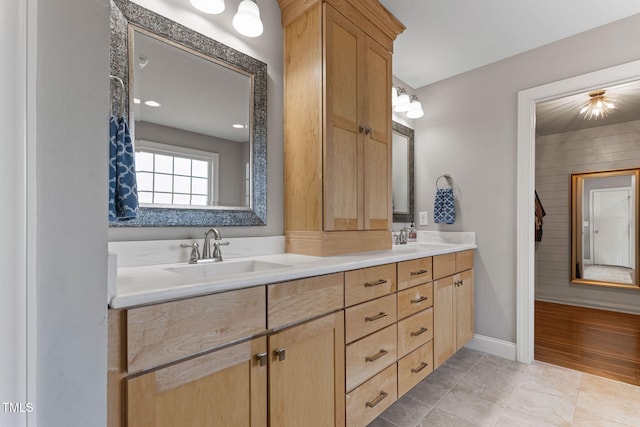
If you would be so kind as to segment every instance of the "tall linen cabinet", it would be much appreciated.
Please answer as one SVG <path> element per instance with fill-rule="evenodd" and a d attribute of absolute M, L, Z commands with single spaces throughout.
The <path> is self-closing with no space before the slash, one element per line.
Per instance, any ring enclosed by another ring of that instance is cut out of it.
<path fill-rule="evenodd" d="M 310 1 L 279 0 L 284 28 L 285 97 L 284 126 L 285 146 L 285 232 L 287 252 L 321 256 L 391 248 L 390 231 L 392 216 L 391 189 L 391 101 L 393 41 L 405 27 L 375 0 L 322 0 Z"/>

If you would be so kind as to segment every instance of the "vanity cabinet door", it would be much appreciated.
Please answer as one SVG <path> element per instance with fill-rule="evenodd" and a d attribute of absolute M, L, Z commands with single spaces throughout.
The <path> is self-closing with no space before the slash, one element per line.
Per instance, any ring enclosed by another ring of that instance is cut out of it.
<path fill-rule="evenodd" d="M 261 337 L 137 376 L 126 379 L 127 427 L 145 426 L 154 427 L 197 426 L 267 426 L 267 365 L 266 360 L 261 364 L 257 355 L 266 354 L 267 348 L 267 337 Z"/>
<path fill-rule="evenodd" d="M 270 425 L 281 427 L 345 426 L 345 396 L 344 313 L 340 311 L 281 331 L 269 336 L 269 403 Z"/>
<path fill-rule="evenodd" d="M 456 308 L 456 350 L 458 350 L 473 338 L 474 330 L 474 297 L 473 274 L 473 270 L 467 270 L 456 275 L 454 281 L 455 286 Z"/>

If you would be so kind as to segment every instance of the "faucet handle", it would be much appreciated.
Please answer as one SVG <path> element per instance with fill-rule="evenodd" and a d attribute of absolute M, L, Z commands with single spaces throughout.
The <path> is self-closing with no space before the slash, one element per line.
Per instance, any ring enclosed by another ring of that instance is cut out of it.
<path fill-rule="evenodd" d="M 200 257 L 199 250 L 199 246 L 197 242 L 193 242 L 192 244 L 181 244 L 180 247 L 183 248 L 192 248 L 191 254 L 190 255 L 189 264 L 193 264 L 197 263 L 197 262 Z"/>

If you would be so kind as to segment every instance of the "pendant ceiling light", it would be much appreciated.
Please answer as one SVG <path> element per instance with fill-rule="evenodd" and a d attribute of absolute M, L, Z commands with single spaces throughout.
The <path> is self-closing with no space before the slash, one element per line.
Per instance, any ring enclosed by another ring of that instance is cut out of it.
<path fill-rule="evenodd" d="M 263 32 L 263 25 L 260 18 L 260 12 L 257 3 L 253 0 L 242 0 L 239 5 L 238 10 L 232 21 L 234 27 L 239 33 L 248 37 L 255 37 L 260 36 Z"/>
<path fill-rule="evenodd" d="M 211 14 L 218 14 L 222 13 L 225 9 L 225 4 L 224 0 L 190 0 L 191 4 L 197 9 L 204 13 Z"/>
<path fill-rule="evenodd" d="M 616 107 L 614 103 L 610 99 L 605 96 L 606 90 L 597 90 L 595 91 L 589 92 L 589 101 L 585 104 L 582 107 L 579 114 L 582 118 L 590 120 L 593 119 L 597 119 L 606 117 L 613 113 Z"/>

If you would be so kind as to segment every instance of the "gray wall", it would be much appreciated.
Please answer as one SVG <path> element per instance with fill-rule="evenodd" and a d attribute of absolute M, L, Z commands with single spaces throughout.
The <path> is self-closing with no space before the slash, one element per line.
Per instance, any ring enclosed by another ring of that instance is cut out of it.
<path fill-rule="evenodd" d="M 537 299 L 640 313 L 640 296 L 639 291 L 579 285 L 570 285 L 569 279 L 570 275 L 570 174 L 575 173 L 592 172 L 640 167 L 640 120 L 616 125 L 604 126 L 536 138 L 536 188 L 546 213 L 544 218 L 542 242 L 536 244 L 536 275 L 535 294 Z M 619 184 L 630 186 L 630 178 Z M 585 245 L 589 234 L 585 233 Z M 610 178 L 613 182 L 621 179 Z"/>
<path fill-rule="evenodd" d="M 640 39 L 640 14 L 631 17 L 419 89 L 417 93 L 423 104 L 425 116 L 415 121 L 416 137 L 416 210 L 432 213 L 436 178 L 443 173 L 451 173 L 456 187 L 458 216 L 455 224 L 422 226 L 421 230 L 476 231 L 478 248 L 475 260 L 476 306 L 476 333 L 511 342 L 516 340 L 516 215 L 517 101 L 518 91 L 631 61 L 640 59 L 640 44 L 628 42 Z"/>
<path fill-rule="evenodd" d="M 98 426 L 106 424 L 106 335 L 107 194 L 109 71 L 109 3 L 105 0 L 48 0 L 37 2 L 37 91 L 35 96 L 36 132 L 36 254 L 35 263 L 37 308 L 36 367 L 36 400 L 34 404 L 39 426 Z"/>
<path fill-rule="evenodd" d="M 251 39 L 241 36 L 233 29 L 231 21 L 238 5 L 228 2 L 225 12 L 221 15 L 213 15 L 204 20 L 198 13 L 185 12 L 185 8 L 164 1 L 152 0 L 134 0 L 140 5 L 182 24 L 266 63 L 268 70 L 267 165 L 267 225 L 259 227 L 219 227 L 224 237 L 271 236 L 284 235 L 283 154 L 283 40 L 280 9 L 277 1 L 265 1 L 259 3 L 264 32 L 259 38 Z M 208 228 L 186 227 L 111 227 L 108 235 L 109 241 L 149 240 L 166 239 L 200 239 Z"/>

